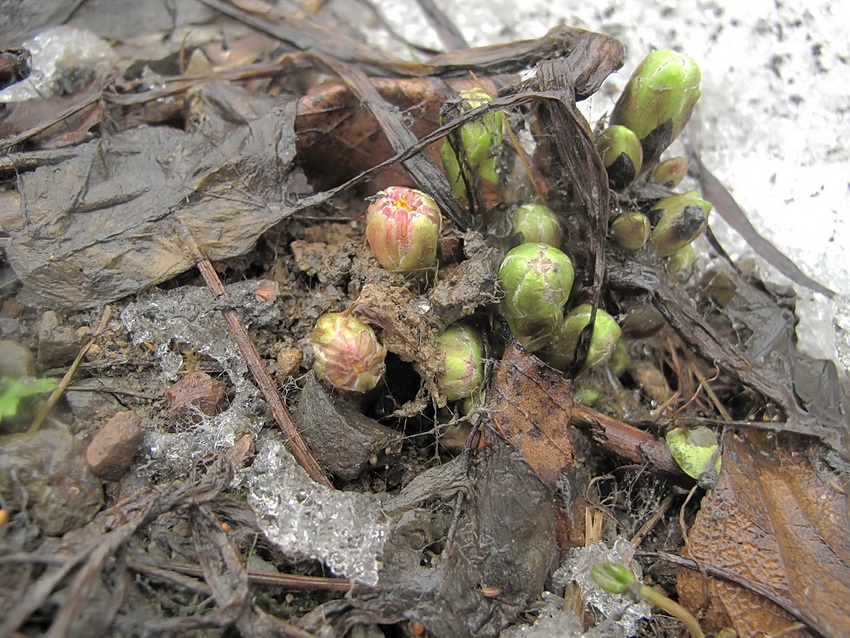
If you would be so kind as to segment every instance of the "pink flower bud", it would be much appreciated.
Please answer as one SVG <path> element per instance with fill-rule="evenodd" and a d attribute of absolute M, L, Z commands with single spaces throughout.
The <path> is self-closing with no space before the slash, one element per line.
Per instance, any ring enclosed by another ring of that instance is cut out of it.
<path fill-rule="evenodd" d="M 408 272 L 433 266 L 436 261 L 437 245 L 441 229 L 441 216 L 438 206 L 431 197 L 417 190 L 405 187 L 390 187 L 377 194 L 367 209 L 366 235 L 373 254 L 383 268 L 396 272 Z"/>
<path fill-rule="evenodd" d="M 339 313 L 330 313 L 319 318 L 311 338 L 314 349 L 313 371 L 322 379 L 327 381 L 339 389 L 360 392 L 365 392 L 374 388 L 384 373 L 386 349 L 380 343 L 371 327 L 354 317 Z"/>

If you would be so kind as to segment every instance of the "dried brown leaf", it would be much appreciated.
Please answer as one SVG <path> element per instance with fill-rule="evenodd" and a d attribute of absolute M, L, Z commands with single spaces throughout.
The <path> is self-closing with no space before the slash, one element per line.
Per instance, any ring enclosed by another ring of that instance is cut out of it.
<path fill-rule="evenodd" d="M 847 603 L 850 599 L 850 547 L 848 507 L 845 491 L 823 461 L 821 446 L 806 448 L 807 441 L 798 437 L 776 437 L 761 431 L 749 431 L 724 437 L 723 467 L 717 486 L 706 497 L 689 536 L 687 551 L 690 556 L 730 570 L 771 588 L 781 597 L 787 599 L 813 632 L 797 631 L 786 635 L 797 637 L 812 635 L 835 636 L 850 635 L 850 619 L 847 614 Z M 742 638 L 759 636 L 780 631 L 796 621 L 786 612 L 752 592 L 729 582 L 711 578 L 707 585 L 709 595 L 706 625 L 731 625 Z M 685 607 L 696 610 L 705 603 L 703 582 L 698 574 L 683 571 L 679 575 L 679 596 Z"/>

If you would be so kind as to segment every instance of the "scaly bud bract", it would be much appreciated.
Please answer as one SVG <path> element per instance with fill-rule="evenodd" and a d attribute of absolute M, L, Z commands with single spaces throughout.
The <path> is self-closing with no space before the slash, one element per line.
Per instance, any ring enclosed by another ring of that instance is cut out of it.
<path fill-rule="evenodd" d="M 596 146 L 608 174 L 610 188 L 617 190 L 622 190 L 632 183 L 640 171 L 643 161 L 643 152 L 640 140 L 633 131 L 623 125 L 614 125 L 603 131 L 596 140 Z"/>
<path fill-rule="evenodd" d="M 663 256 L 671 255 L 695 240 L 706 228 L 709 214 L 712 208 L 710 203 L 697 197 L 696 191 L 691 191 L 673 196 L 657 201 L 647 215 L 654 227 L 651 234 L 650 243 L 654 250 Z"/>
<path fill-rule="evenodd" d="M 513 236 L 520 239 L 522 243 L 542 243 L 559 248 L 562 240 L 562 230 L 559 222 L 553 211 L 545 205 L 528 203 L 520 206 L 511 214 L 513 225 Z"/>
<path fill-rule="evenodd" d="M 541 353 L 541 357 L 555 368 L 566 370 L 574 360 L 576 348 L 582 331 L 589 324 L 592 307 L 590 304 L 581 304 L 565 316 L 562 326 L 548 346 Z M 621 334 L 621 329 L 612 316 L 598 307 L 596 314 L 592 336 L 584 367 L 589 368 L 604 363 L 614 351 Z"/>
<path fill-rule="evenodd" d="M 365 392 L 374 388 L 384 373 L 386 350 L 378 340 L 372 328 L 355 317 L 339 313 L 329 313 L 319 318 L 311 337 L 314 357 L 313 370 L 318 377 L 343 390 Z"/>
<path fill-rule="evenodd" d="M 408 272 L 433 266 L 436 262 L 437 246 L 441 229 L 441 216 L 438 206 L 430 196 L 417 190 L 405 187 L 390 187 L 378 193 L 371 202 L 367 210 L 366 236 L 373 254 L 383 268 L 396 272 Z"/>
<path fill-rule="evenodd" d="M 694 61 L 687 56 L 671 50 L 659 50 L 649 54 L 635 70 L 614 109 L 610 118 L 611 124 L 625 126 L 635 132 L 643 146 L 643 162 L 645 166 L 652 164 L 679 134 L 685 126 L 700 95 L 700 70 Z"/>
<path fill-rule="evenodd" d="M 689 162 L 688 157 L 676 157 L 659 163 L 649 174 L 646 181 L 664 186 L 668 188 L 673 188 L 680 183 L 687 173 Z"/>
<path fill-rule="evenodd" d="M 648 217 L 642 213 L 638 212 L 625 212 L 614 219 L 610 226 L 610 232 L 613 240 L 622 247 L 628 250 L 636 251 L 643 247 L 646 243 L 650 235 L 651 225 Z"/>
<path fill-rule="evenodd" d="M 438 386 L 448 400 L 452 401 L 466 398 L 472 395 L 481 384 L 484 370 L 483 345 L 482 337 L 478 331 L 464 324 L 453 324 L 439 337 L 440 349 L 445 364 L 445 373 L 437 382 Z"/>
<path fill-rule="evenodd" d="M 466 162 L 475 174 L 493 184 L 498 184 L 498 175 L 496 171 L 496 159 L 502 149 L 504 114 L 500 111 L 494 111 L 461 126 L 459 133 L 460 146 Z M 440 151 L 440 157 L 456 197 L 460 197 L 465 193 L 465 187 L 462 172 L 463 163 L 458 158 L 448 139 L 445 139 Z M 477 87 L 459 92 L 461 102 L 456 111 L 461 113 L 485 104 L 492 100 L 485 90 Z"/>
<path fill-rule="evenodd" d="M 523 243 L 508 252 L 499 268 L 499 278 L 502 289 L 505 295 L 502 303 L 504 316 L 515 319 L 530 318 L 549 318 L 555 312 L 560 312 L 569 297 L 574 277 L 574 270 L 570 258 L 557 248 L 541 243 Z"/>

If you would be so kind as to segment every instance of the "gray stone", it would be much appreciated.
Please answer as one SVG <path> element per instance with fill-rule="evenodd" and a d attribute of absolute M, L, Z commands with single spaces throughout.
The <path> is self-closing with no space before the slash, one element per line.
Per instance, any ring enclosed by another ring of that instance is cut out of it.
<path fill-rule="evenodd" d="M 389 453 L 398 451 L 401 446 L 401 434 L 347 407 L 329 395 L 313 375 L 308 374 L 297 409 L 293 415 L 300 432 L 314 454 L 322 468 L 343 480 L 354 480 L 372 463 L 379 462 Z"/>
<path fill-rule="evenodd" d="M 18 342 L 10 340 L 2 340 L 0 343 L 0 376 L 5 376 L 14 378 L 35 377 L 35 359 L 30 350 Z"/>
<path fill-rule="evenodd" d="M 104 498 L 101 482 L 92 473 L 85 462 L 83 446 L 63 428 L 49 428 L 32 433 L 12 434 L 0 437 L 0 494 L 7 509 L 18 511 L 25 507 L 29 516 L 47 535 L 58 536 L 89 523 L 103 506 Z"/>

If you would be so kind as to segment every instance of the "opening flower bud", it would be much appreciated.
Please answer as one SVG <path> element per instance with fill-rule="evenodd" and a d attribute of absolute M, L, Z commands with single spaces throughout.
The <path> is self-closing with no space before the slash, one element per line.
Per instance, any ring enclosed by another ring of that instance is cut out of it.
<path fill-rule="evenodd" d="M 388 270 L 404 273 L 431 267 L 436 263 L 437 246 L 441 230 L 441 216 L 437 204 L 430 196 L 417 190 L 405 187 L 390 187 L 378 193 L 371 202 L 367 210 L 366 236 L 373 254 L 381 266 Z"/>
<path fill-rule="evenodd" d="M 386 350 L 378 340 L 372 328 L 355 317 L 339 313 L 330 313 L 319 317 L 311 337 L 314 356 L 313 370 L 317 376 L 339 389 L 358 392 L 365 392 L 372 389 L 376 386 L 384 372 Z"/>
<path fill-rule="evenodd" d="M 700 95 L 700 71 L 696 63 L 687 56 L 671 50 L 660 50 L 649 53 L 635 70 L 612 112 L 611 124 L 625 126 L 633 131 L 641 141 L 643 149 L 643 162 L 646 167 L 655 162 L 685 126 Z"/>
<path fill-rule="evenodd" d="M 647 180 L 651 183 L 659 184 L 668 188 L 673 188 L 680 183 L 687 173 L 689 162 L 688 157 L 676 157 L 660 163 L 649 173 Z"/>
<path fill-rule="evenodd" d="M 464 161 L 459 160 L 449 140 L 444 139 L 440 152 L 442 162 L 456 197 L 461 197 L 465 191 L 463 168 L 465 161 L 474 174 L 491 183 L 497 184 L 499 180 L 496 170 L 496 160 L 501 150 L 503 135 L 504 114 L 500 111 L 495 111 L 485 115 L 478 119 L 468 122 L 461 127 L 458 135 L 460 150 L 464 155 Z M 445 109 L 444 122 L 455 115 L 486 104 L 492 99 L 484 89 L 477 87 L 460 92 L 461 103 L 449 106 Z M 471 180 L 470 176 L 466 175 L 467 180 Z"/>
<path fill-rule="evenodd" d="M 633 131 L 624 126 L 616 125 L 608 128 L 601 133 L 596 141 L 596 146 L 608 174 L 610 188 L 617 190 L 622 190 L 632 183 L 640 171 L 643 161 L 643 152 L 640 140 Z"/>
<path fill-rule="evenodd" d="M 512 213 L 513 231 L 513 237 L 520 240 L 519 243 L 542 243 L 559 248 L 562 240 L 562 230 L 559 222 L 553 211 L 545 205 L 528 203 L 520 206 Z"/>
<path fill-rule="evenodd" d="M 541 353 L 541 357 L 551 365 L 561 370 L 566 370 L 574 361 L 575 353 L 579 338 L 584 328 L 589 324 L 592 307 L 590 304 L 581 304 L 565 316 L 561 329 L 557 333 L 552 341 Z M 611 355 L 615 349 L 621 333 L 620 327 L 611 315 L 599 308 L 596 313 L 593 332 L 584 368 L 589 368 L 604 363 Z"/>
<path fill-rule="evenodd" d="M 510 318 L 549 318 L 555 311 L 560 312 L 569 297 L 574 277 L 574 270 L 570 258 L 557 248 L 543 243 L 524 243 L 510 250 L 505 257 L 500 267 L 499 274 L 500 283 L 505 296 L 503 300 L 503 314 Z"/>
<path fill-rule="evenodd" d="M 689 244 L 705 231 L 709 214 L 712 208 L 710 203 L 697 197 L 696 191 L 689 192 L 669 197 L 658 201 L 648 213 L 649 218 L 654 227 L 650 239 L 651 246 L 662 256 L 667 256 L 671 255 Z"/>
<path fill-rule="evenodd" d="M 441 354 L 444 360 L 445 372 L 438 382 L 438 386 L 448 400 L 452 401 L 466 398 L 472 395 L 481 384 L 483 380 L 484 367 L 483 344 L 482 337 L 478 331 L 463 324 L 453 324 L 439 337 Z"/>
<path fill-rule="evenodd" d="M 625 249 L 634 251 L 638 250 L 644 246 L 650 235 L 651 225 L 648 217 L 642 213 L 638 212 L 627 212 L 620 215 L 611 223 L 610 230 L 612 239 L 619 245 Z"/>

